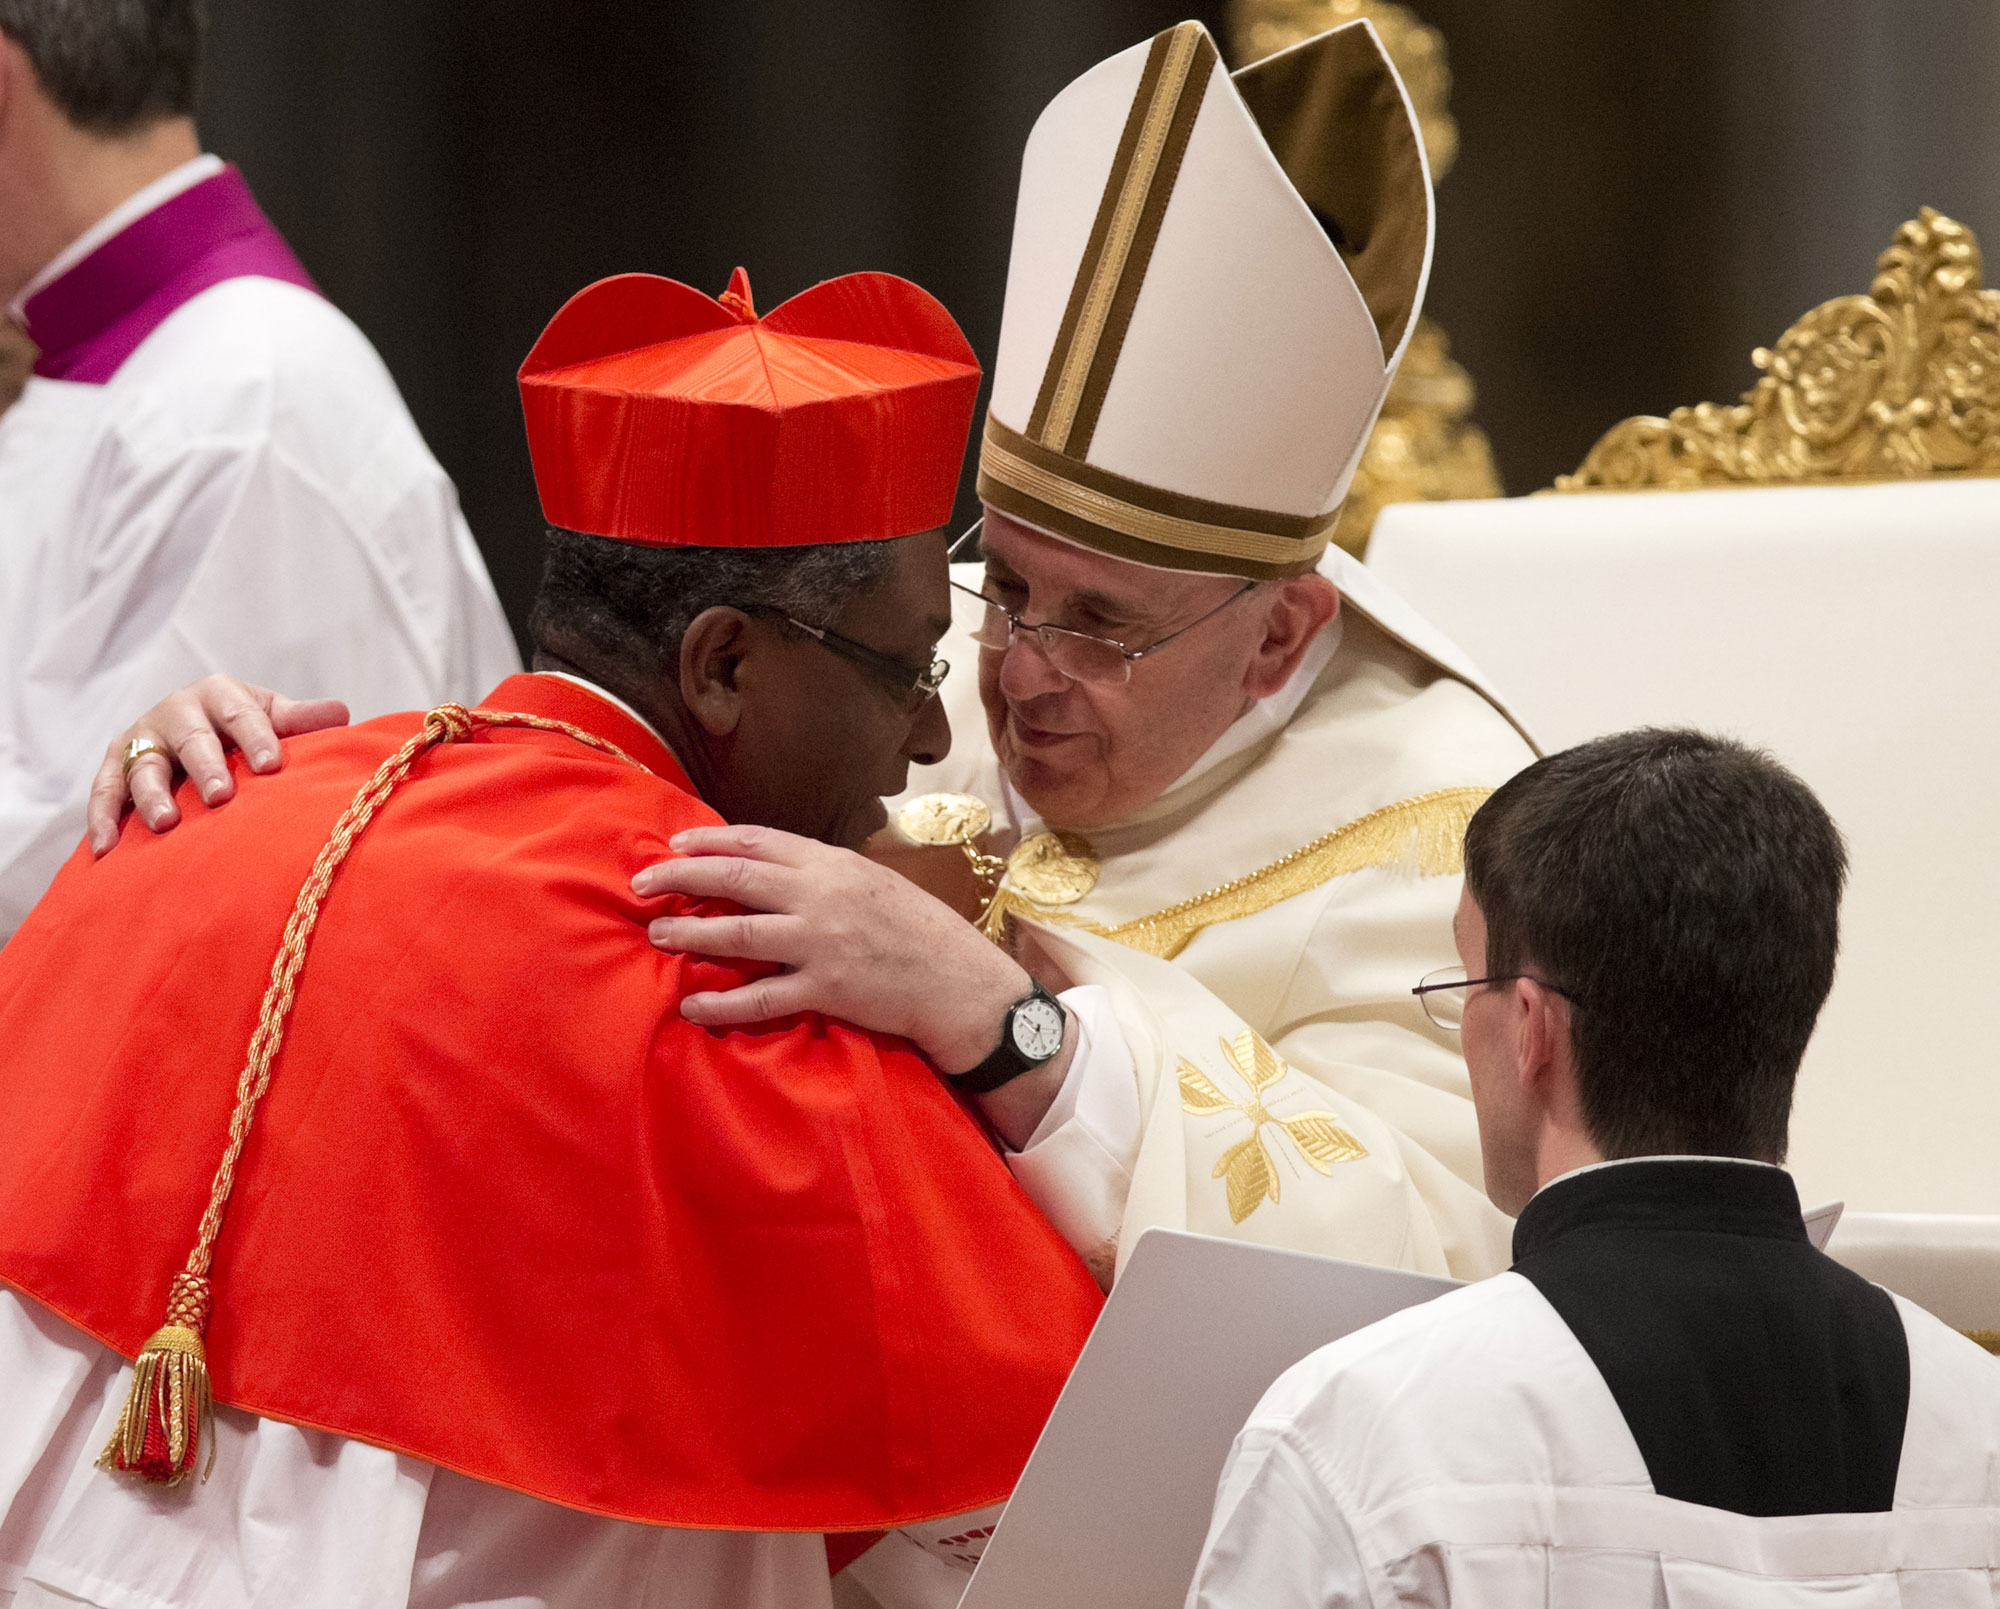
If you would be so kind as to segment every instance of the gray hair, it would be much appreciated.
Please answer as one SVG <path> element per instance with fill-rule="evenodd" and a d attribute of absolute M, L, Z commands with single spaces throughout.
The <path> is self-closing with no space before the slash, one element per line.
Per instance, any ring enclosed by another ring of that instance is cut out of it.
<path fill-rule="evenodd" d="M 23 48 L 43 90 L 73 125 L 90 133 L 109 136 L 125 135 L 163 118 L 193 116 L 197 102 L 206 19 L 203 0 L 0 0 L 0 32 Z"/>
<path fill-rule="evenodd" d="M 535 648 L 589 670 L 651 680 L 669 673 L 678 663 L 681 639 L 702 612 L 718 606 L 768 609 L 816 626 L 827 626 L 851 603 L 886 580 L 895 561 L 891 543 L 871 541 L 812 546 L 752 548 L 663 547 L 635 545 L 550 526 L 544 574 L 527 626 Z"/>

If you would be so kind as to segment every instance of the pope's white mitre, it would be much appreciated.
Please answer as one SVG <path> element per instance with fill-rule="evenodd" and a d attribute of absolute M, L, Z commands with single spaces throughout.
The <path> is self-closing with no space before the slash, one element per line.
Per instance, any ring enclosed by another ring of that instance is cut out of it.
<path fill-rule="evenodd" d="M 982 446 L 979 493 L 990 506 L 1070 539 L 1159 566 L 1261 577 L 1306 572 L 1317 562 L 1414 323 L 1429 270 L 1432 236 L 1431 185 L 1413 110 L 1371 24 L 1348 23 L 1230 76 L 1204 27 L 1185 22 L 1094 67 L 1060 93 L 1041 115 L 1026 146 L 991 406 Z"/>

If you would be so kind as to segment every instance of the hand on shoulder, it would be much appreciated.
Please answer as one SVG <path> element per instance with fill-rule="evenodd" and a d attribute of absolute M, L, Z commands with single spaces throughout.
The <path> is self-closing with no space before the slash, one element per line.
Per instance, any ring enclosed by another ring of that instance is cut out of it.
<path fill-rule="evenodd" d="M 232 746 L 242 751 L 251 770 L 262 774 L 280 769 L 283 762 L 281 739 L 348 723 L 349 711 L 339 700 L 296 700 L 223 674 L 212 674 L 166 697 L 111 742 L 91 787 L 86 816 L 92 852 L 102 856 L 117 843 L 124 808 L 130 803 L 149 830 L 162 834 L 178 824 L 181 816 L 173 798 L 174 783 L 181 773 L 194 782 L 204 801 L 214 807 L 227 801 L 235 792 L 225 756 Z"/>

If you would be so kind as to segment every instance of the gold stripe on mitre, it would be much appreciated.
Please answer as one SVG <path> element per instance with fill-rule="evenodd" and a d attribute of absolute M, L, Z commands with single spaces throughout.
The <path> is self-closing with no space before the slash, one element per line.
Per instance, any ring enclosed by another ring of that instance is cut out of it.
<path fill-rule="evenodd" d="M 1252 873 L 1144 917 L 1112 926 L 1083 922 L 1065 912 L 1040 904 L 1009 887 L 1001 887 L 986 918 L 989 933 L 997 934 L 1008 913 L 1049 925 L 1075 927 L 1165 959 L 1173 959 L 1206 927 L 1253 915 L 1340 877 L 1371 868 L 1396 868 L 1421 877 L 1461 874 L 1465 832 L 1471 817 L 1493 790 L 1472 786 L 1439 790 L 1402 800 L 1353 820 Z"/>
<path fill-rule="evenodd" d="M 1115 556 L 1169 569 L 1227 574 L 1262 580 L 1306 573 L 1316 568 L 1338 515 L 1338 508 L 1316 516 L 1297 516 L 1165 491 L 1044 447 L 989 414 L 983 435 L 977 489 L 982 502 L 1018 520 Z"/>
<path fill-rule="evenodd" d="M 1185 22 L 1158 34 L 1152 42 L 1028 425 L 1028 434 L 1041 444 L 1081 456 L 1085 453 L 1126 333 L 1206 87 L 1217 62 L 1215 46 L 1199 23 Z"/>

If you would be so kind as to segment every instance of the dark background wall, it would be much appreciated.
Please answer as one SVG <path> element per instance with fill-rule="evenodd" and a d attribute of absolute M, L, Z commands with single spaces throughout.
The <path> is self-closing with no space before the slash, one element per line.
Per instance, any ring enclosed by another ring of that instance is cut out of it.
<path fill-rule="evenodd" d="M 821 278 L 865 267 L 907 274 L 945 299 L 989 362 L 997 332 L 1019 151 L 1039 107 L 1085 66 L 1189 14 L 1226 36 L 1219 0 L 759 0 L 697 6 L 685 0 L 210 0 L 214 28 L 202 127 L 210 147 L 237 161 L 319 282 L 376 342 L 459 492 L 512 618 L 520 622 L 540 566 L 540 530 L 512 375 L 544 322 L 573 290 L 612 271 L 653 270 L 717 292 L 740 261 L 765 309 Z M 1622 415 L 1733 397 L 1754 379 L 1747 353 L 1819 299 L 1862 288 L 1896 224 L 1928 202 L 2000 240 L 2000 6 L 1980 0 L 1416 0 L 1451 48 L 1462 155 L 1441 189 L 1439 245 L 1430 304 L 1481 388 L 1479 411 L 1511 492 L 1547 484 Z"/>

